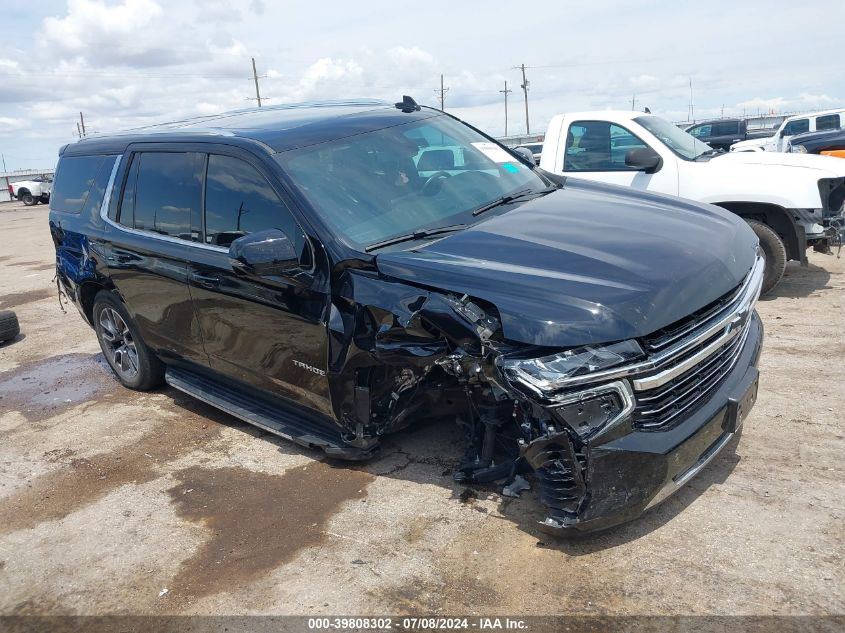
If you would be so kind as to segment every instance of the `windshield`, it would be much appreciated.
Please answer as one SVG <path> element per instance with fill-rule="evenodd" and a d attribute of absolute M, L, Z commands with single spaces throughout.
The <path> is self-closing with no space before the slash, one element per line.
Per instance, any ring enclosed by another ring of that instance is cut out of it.
<path fill-rule="evenodd" d="M 655 136 L 676 154 L 685 159 L 692 160 L 707 153 L 712 153 L 713 149 L 708 145 L 664 119 L 654 116 L 644 116 L 633 119 L 639 124 Z"/>
<path fill-rule="evenodd" d="M 398 236 L 474 221 L 473 211 L 504 196 L 517 192 L 543 190 L 547 184 L 540 176 L 513 156 L 472 129 L 445 115 L 280 153 L 276 158 L 322 217 L 348 244 L 358 249 Z"/>

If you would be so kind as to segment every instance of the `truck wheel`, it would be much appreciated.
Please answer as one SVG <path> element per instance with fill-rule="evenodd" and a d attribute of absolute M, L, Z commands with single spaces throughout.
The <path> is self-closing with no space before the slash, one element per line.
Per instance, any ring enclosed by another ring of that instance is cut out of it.
<path fill-rule="evenodd" d="M 12 311 L 0 311 L 0 343 L 12 340 L 17 337 L 20 331 L 19 323 L 16 314 Z"/>
<path fill-rule="evenodd" d="M 758 237 L 766 259 L 762 290 L 764 294 L 774 288 L 781 279 L 785 270 L 787 259 L 786 249 L 779 235 L 767 225 L 753 220 L 745 220 Z"/>
<path fill-rule="evenodd" d="M 36 205 L 37 201 L 31 193 L 28 191 L 18 195 L 18 198 L 27 206 L 31 206 Z"/>
<path fill-rule="evenodd" d="M 122 302 L 113 292 L 101 291 L 95 298 L 93 312 L 95 332 L 106 360 L 122 384 L 131 389 L 144 391 L 157 387 L 162 383 L 164 375 L 164 365 L 144 343 L 136 326 Z"/>

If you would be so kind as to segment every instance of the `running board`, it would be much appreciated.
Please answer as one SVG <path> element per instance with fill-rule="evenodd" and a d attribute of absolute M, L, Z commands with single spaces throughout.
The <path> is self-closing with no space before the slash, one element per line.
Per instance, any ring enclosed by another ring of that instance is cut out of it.
<path fill-rule="evenodd" d="M 330 457 L 347 460 L 363 460 L 371 457 L 378 451 L 378 444 L 374 443 L 366 448 L 351 446 L 342 439 L 341 434 L 316 423 L 311 423 L 304 418 L 286 410 L 284 405 L 276 405 L 261 398 L 253 397 L 197 373 L 180 368 L 168 367 L 165 374 L 165 380 L 172 387 L 257 427 L 306 447 L 321 449 Z"/>

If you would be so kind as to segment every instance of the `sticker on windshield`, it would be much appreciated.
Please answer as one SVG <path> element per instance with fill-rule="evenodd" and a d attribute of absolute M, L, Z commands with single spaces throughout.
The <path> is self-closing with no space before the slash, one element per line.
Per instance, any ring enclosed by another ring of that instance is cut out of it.
<path fill-rule="evenodd" d="M 518 173 L 519 169 L 517 165 L 513 163 L 503 163 L 502 168 L 511 173 Z"/>
<path fill-rule="evenodd" d="M 506 163 L 514 161 L 514 157 L 502 148 L 494 143 L 490 142 L 477 142 L 471 144 L 473 146 L 491 160 L 497 163 Z"/>

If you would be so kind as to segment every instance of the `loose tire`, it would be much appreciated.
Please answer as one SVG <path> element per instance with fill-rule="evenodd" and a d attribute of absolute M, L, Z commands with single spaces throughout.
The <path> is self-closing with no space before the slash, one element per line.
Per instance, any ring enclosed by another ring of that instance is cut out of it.
<path fill-rule="evenodd" d="M 24 205 L 29 206 L 33 206 L 37 203 L 37 199 L 28 191 L 18 195 L 18 198 L 22 201 Z"/>
<path fill-rule="evenodd" d="M 0 311 L 0 344 L 11 340 L 18 336 L 20 332 L 19 322 L 15 313 L 11 311 Z"/>
<path fill-rule="evenodd" d="M 93 312 L 95 332 L 106 360 L 122 384 L 130 389 L 145 391 L 159 386 L 163 382 L 164 365 L 152 352 L 143 341 L 134 322 L 129 315 L 124 305 L 114 293 L 102 290 L 95 298 Z"/>
<path fill-rule="evenodd" d="M 773 289 L 781 279 L 785 270 L 787 259 L 786 249 L 779 235 L 767 225 L 753 220 L 746 221 L 758 237 L 766 259 L 762 289 L 762 293 L 766 293 Z"/>

